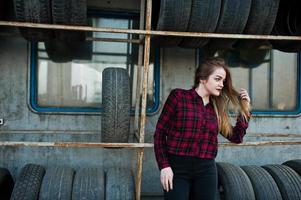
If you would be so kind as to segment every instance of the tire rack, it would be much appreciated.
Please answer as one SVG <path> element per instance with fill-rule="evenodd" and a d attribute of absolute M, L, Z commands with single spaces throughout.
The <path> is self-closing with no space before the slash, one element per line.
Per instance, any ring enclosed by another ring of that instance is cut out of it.
<path fill-rule="evenodd" d="M 0 141 L 0 146 L 21 147 L 53 147 L 76 148 L 138 148 L 137 169 L 135 186 L 136 188 L 135 194 L 136 200 L 140 200 L 141 191 L 142 168 L 144 153 L 144 148 L 152 148 L 153 144 L 144 142 L 145 131 L 146 109 L 147 85 L 147 79 L 149 71 L 150 39 L 151 36 L 199 37 L 214 38 L 255 39 L 282 40 L 297 40 L 301 41 L 301 36 L 283 36 L 261 35 L 234 34 L 185 32 L 167 31 L 155 31 L 151 30 L 151 22 L 152 0 L 141 0 L 140 15 L 140 26 L 139 30 L 131 29 L 98 28 L 83 26 L 79 26 L 44 24 L 6 21 L 0 21 L 0 26 L 20 27 L 50 29 L 73 30 L 95 32 L 137 34 L 139 35 L 139 40 L 134 40 L 110 38 L 88 38 L 85 40 L 94 41 L 121 42 L 135 43 L 139 44 L 138 63 L 138 70 L 136 98 L 134 129 L 134 133 L 139 142 L 140 143 L 97 143 L 75 142 L 42 142 Z M 297 141 L 274 141 L 252 142 L 245 142 L 241 144 L 223 143 L 219 144 L 219 147 L 255 146 L 286 145 L 301 145 L 301 140 Z M 139 104 L 141 91 L 142 93 L 142 97 L 140 119 L 140 128 L 139 125 Z M 143 66 L 143 77 L 141 77 L 141 69 Z M 298 139 L 301 136 L 297 136 Z"/>

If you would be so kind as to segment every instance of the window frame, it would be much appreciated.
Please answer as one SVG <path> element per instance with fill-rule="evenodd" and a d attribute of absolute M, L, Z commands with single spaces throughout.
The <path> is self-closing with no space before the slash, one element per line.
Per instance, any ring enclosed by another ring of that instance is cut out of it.
<path fill-rule="evenodd" d="M 37 113 L 52 114 L 102 114 L 102 108 L 82 107 L 54 107 L 40 106 L 38 103 L 38 76 L 37 72 L 38 54 L 37 55 L 38 50 L 38 46 L 36 42 L 30 42 L 29 45 L 30 54 L 29 71 L 29 105 L 30 109 Z M 160 101 L 159 102 L 160 86 L 160 49 L 155 47 L 154 52 L 154 104 L 151 108 L 146 108 L 146 114 L 153 114 L 158 110 Z M 139 19 L 139 13 L 131 12 L 132 13 L 124 12 L 114 12 L 104 11 L 88 10 L 88 17 L 104 17 L 108 18 L 129 19 Z M 131 113 L 134 114 L 134 109 L 132 106 Z"/>
<path fill-rule="evenodd" d="M 297 106 L 296 104 L 296 109 L 291 111 L 286 110 L 282 111 L 262 110 L 260 110 L 252 109 L 252 115 L 260 117 L 261 116 L 266 117 L 271 116 L 275 117 L 276 116 L 282 117 L 286 116 L 291 117 L 296 117 L 301 115 L 301 80 L 300 82 L 301 74 L 301 56 L 300 52 L 297 52 L 297 72 L 296 93 L 296 100 Z M 197 50 L 199 51 L 198 56 L 199 54 L 199 58 L 198 60 L 200 64 L 204 58 L 204 54 L 202 50 Z M 253 88 L 251 83 L 249 83 L 249 90 L 252 91 L 252 90 Z M 252 102 L 252 92 L 251 93 L 250 91 L 250 96 Z"/>

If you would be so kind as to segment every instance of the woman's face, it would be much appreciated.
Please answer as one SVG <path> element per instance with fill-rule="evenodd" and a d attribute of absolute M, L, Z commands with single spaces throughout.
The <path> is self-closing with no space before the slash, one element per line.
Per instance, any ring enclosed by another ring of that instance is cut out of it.
<path fill-rule="evenodd" d="M 219 96 L 220 95 L 222 90 L 224 86 L 224 82 L 226 78 L 226 74 L 225 70 L 221 67 L 219 67 L 208 77 L 209 78 L 202 83 L 204 83 L 204 87 L 206 91 L 209 95 Z"/>

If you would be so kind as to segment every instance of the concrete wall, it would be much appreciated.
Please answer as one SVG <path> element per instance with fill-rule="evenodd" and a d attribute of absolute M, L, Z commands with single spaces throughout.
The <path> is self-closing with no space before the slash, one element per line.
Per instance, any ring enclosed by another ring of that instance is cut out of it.
<path fill-rule="evenodd" d="M 33 112 L 28 106 L 29 89 L 28 82 L 29 53 L 27 41 L 19 37 L 0 37 L 0 118 L 4 119 L 4 125 L 0 126 L 0 141 L 77 141 L 100 142 L 101 120 L 101 115 L 60 115 L 38 114 Z M 67 165 L 75 168 L 84 167 L 93 167 L 98 166 L 107 169 L 114 165 L 119 165 L 130 167 L 136 172 L 136 154 L 134 149 L 96 149 L 56 148 L 14 147 L 2 147 L 0 149 L 0 166 L 9 168 L 15 177 L 22 166 L 29 162 L 42 164 L 46 166 L 53 165 Z M 161 50 L 161 100 L 160 109 L 154 114 L 147 117 L 146 126 L 146 142 L 152 142 L 152 137 L 162 105 L 170 91 L 174 88 L 190 88 L 193 82 L 193 76 L 196 65 L 196 51 L 177 48 L 167 48 Z M 251 146 L 220 147 L 217 161 L 222 161 L 234 163 L 238 165 L 278 163 L 291 159 L 300 158 L 301 145 L 283 145 L 279 146 Z M 277 117 L 273 116 L 267 117 L 256 116 L 251 121 L 245 141 L 300 141 L 301 136 L 300 117 Z M 144 157 L 142 193 L 161 193 L 162 191 L 159 180 L 159 174 L 154 157 L 153 150 L 148 148 Z M 294 137 L 282 137 L 283 134 L 294 134 Z M 268 137 L 268 134 L 280 134 L 273 137 Z"/>

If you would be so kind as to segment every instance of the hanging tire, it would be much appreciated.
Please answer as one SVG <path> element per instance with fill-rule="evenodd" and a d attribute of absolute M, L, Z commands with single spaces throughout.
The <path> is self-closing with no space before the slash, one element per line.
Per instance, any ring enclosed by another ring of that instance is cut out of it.
<path fill-rule="evenodd" d="M 297 36 L 301 34 L 301 25 L 299 22 L 301 19 L 298 8 L 301 6 L 301 2 L 297 0 L 293 0 L 291 1 L 280 1 L 280 3 L 279 8 L 274 27 L 272 31 L 273 36 L 274 35 L 286 35 Z M 297 52 L 301 51 L 301 42 L 299 41 L 295 41 L 275 40 L 271 40 L 270 42 L 274 48 L 284 52 Z"/>
<path fill-rule="evenodd" d="M 273 178 L 267 171 L 262 168 L 258 166 L 243 166 L 241 167 L 248 176 L 252 184 L 254 191 L 256 199 L 257 200 L 265 200 L 269 199 L 274 200 L 282 200 L 281 194 L 276 183 Z"/>
<path fill-rule="evenodd" d="M 102 169 L 94 168 L 84 168 L 78 170 L 75 175 L 72 193 L 72 200 L 79 200 L 88 199 L 95 200 L 93 199 L 104 200 L 105 198 L 105 175 L 103 170 Z"/>
<path fill-rule="evenodd" d="M 119 168 L 115 167 L 116 168 L 112 168 L 107 171 L 106 180 L 106 200 L 131 200 L 135 199 L 135 188 L 134 179 L 132 174 L 131 171 L 123 168 Z"/>
<path fill-rule="evenodd" d="M 291 168 L 301 176 L 301 159 L 298 159 L 294 160 L 290 160 L 283 163 L 283 165 L 285 165 Z"/>
<path fill-rule="evenodd" d="M 192 0 L 192 5 L 190 18 L 188 24 L 187 32 L 196 32 L 213 33 L 216 28 L 218 20 L 221 7 L 221 0 Z M 186 37 L 188 38 L 183 38 L 182 42 L 180 44 L 181 47 L 188 48 L 198 48 L 202 47 L 209 42 L 209 38 L 198 38 Z"/>
<path fill-rule="evenodd" d="M 45 173 L 45 171 L 44 167 L 39 165 L 33 164 L 28 164 L 23 167 L 19 176 L 17 179 L 11 195 L 11 200 L 29 200 L 38 199 L 39 195 L 39 192 L 43 177 Z"/>
<path fill-rule="evenodd" d="M 71 199 L 72 189 L 72 185 L 73 181 L 74 171 L 72 168 L 66 167 L 50 167 L 46 169 L 46 172 L 42 182 L 41 189 L 39 195 L 39 200 L 47 200 L 60 199 L 69 200 Z"/>
<path fill-rule="evenodd" d="M 45 42 L 45 50 L 50 60 L 57 63 L 63 63 L 70 62 L 75 59 L 80 60 L 92 60 L 92 53 L 93 55 L 92 48 L 92 41 L 84 41 L 86 42 L 80 41 L 76 41 L 70 42 L 72 41 L 66 41 L 55 39 L 53 39 L 53 40 Z"/>
<path fill-rule="evenodd" d="M 54 62 L 59 63 L 71 62 L 73 58 L 73 54 L 71 50 L 70 45 L 66 42 L 68 41 L 62 41 L 57 39 L 53 39 L 53 40 L 46 42 L 45 43 L 45 50 L 47 53 L 49 59 Z"/>
<path fill-rule="evenodd" d="M 215 32 L 218 33 L 230 33 L 237 34 L 242 33 L 244 29 L 247 22 L 251 6 L 252 0 L 243 0 L 245 1 L 237 0 L 223 0 L 222 2 L 222 6 L 221 11 L 218 22 Z M 231 49 L 233 44 L 238 40 L 234 39 L 211 39 L 209 43 L 210 49 L 214 49 L 218 50 L 223 49 Z"/>
<path fill-rule="evenodd" d="M 255 68 L 259 66 L 263 63 L 266 62 L 266 57 L 270 51 L 270 49 L 237 49 L 234 51 L 238 51 L 239 56 L 239 60 L 241 64 L 242 67 L 249 68 Z"/>
<path fill-rule="evenodd" d="M 273 28 L 276 18 L 280 0 L 252 0 L 252 2 L 249 17 L 243 32 L 244 34 L 265 35 L 269 35 L 271 32 Z M 258 49 L 261 45 L 266 43 L 266 40 L 240 40 L 235 44 L 235 48 L 244 49 Z"/>
<path fill-rule="evenodd" d="M 244 171 L 240 168 L 234 165 L 229 163 L 217 162 L 218 176 L 218 178 L 219 186 L 223 188 L 223 194 L 221 194 L 224 198 L 226 200 L 255 200 L 255 196 L 252 185 L 250 180 Z"/>
<path fill-rule="evenodd" d="M 102 106 L 103 110 L 101 123 L 102 133 L 102 142 L 128 142 L 130 129 L 130 110 L 131 106 L 130 91 L 130 84 L 129 77 L 128 73 L 126 69 L 118 68 L 107 68 L 103 70 L 102 77 Z"/>
<path fill-rule="evenodd" d="M 153 23 L 156 30 L 167 31 L 186 31 L 188 26 L 189 19 L 191 10 L 192 0 L 155 0 L 152 5 L 153 9 L 153 14 L 152 12 L 153 19 Z M 159 45 L 164 46 L 178 46 L 182 39 L 181 37 L 165 37 L 159 36 L 154 41 Z"/>
<path fill-rule="evenodd" d="M 51 9 L 50 0 L 14 0 L 14 7 L 16 18 L 17 21 L 22 22 L 43 23 L 50 24 L 52 23 L 51 18 Z M 23 37 L 29 41 L 48 41 L 53 38 L 53 31 L 51 30 L 32 28 L 20 28 L 20 32 Z"/>
<path fill-rule="evenodd" d="M 4 2 L 2 1 L 0 1 L 0 20 L 3 20 L 4 18 L 4 13 L 3 15 L 4 11 Z"/>
<path fill-rule="evenodd" d="M 239 56 L 239 52 L 238 52 L 235 50 L 221 50 L 217 51 L 219 57 L 223 58 L 225 61 L 227 65 L 228 66 L 232 68 L 240 67 L 241 65 Z"/>
<path fill-rule="evenodd" d="M 14 182 L 12 177 L 9 171 L 5 168 L 0 168 L 0 199 L 3 200 L 9 200 L 11 196 L 12 191 L 14 186 Z"/>
<path fill-rule="evenodd" d="M 292 200 L 301 199 L 301 177 L 293 170 L 287 166 L 281 165 L 264 165 L 266 166 L 261 166 L 266 170 L 267 170 L 274 179 L 277 184 L 282 196 L 283 200 Z"/>
<path fill-rule="evenodd" d="M 59 63 L 70 62 L 74 59 L 87 60 L 92 60 L 92 41 L 87 42 L 85 41 L 86 37 L 86 33 L 83 31 L 76 31 L 56 30 L 55 33 L 56 38 L 45 45 L 46 51 L 50 59 L 55 62 Z M 73 25 L 77 25 L 81 26 L 83 25 L 87 25 L 87 5 L 86 0 L 52 0 L 52 16 L 54 24 Z"/>
<path fill-rule="evenodd" d="M 52 14 L 53 22 L 54 24 L 73 25 L 86 25 L 87 23 L 87 5 L 86 0 L 52 0 Z M 83 31 L 72 31 L 60 30 L 56 30 L 55 32 L 56 36 L 59 40 L 66 41 L 85 41 L 85 32 Z"/>

